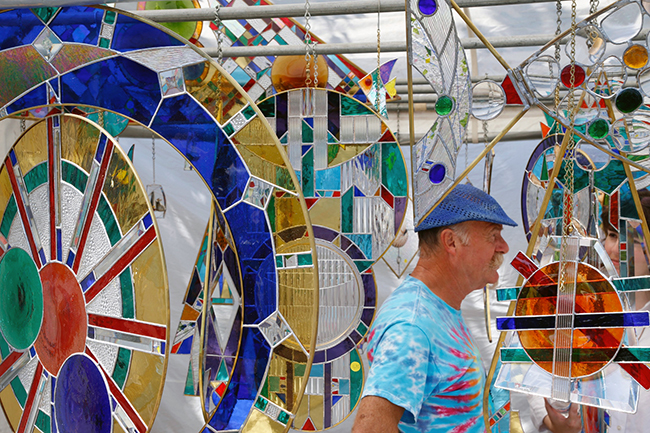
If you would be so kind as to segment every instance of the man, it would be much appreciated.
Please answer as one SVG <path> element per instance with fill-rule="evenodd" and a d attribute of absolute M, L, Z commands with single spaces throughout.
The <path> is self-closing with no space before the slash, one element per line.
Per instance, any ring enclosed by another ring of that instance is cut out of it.
<path fill-rule="evenodd" d="M 380 309 L 368 337 L 368 355 L 371 365 L 352 433 L 401 432 L 481 432 L 485 431 L 482 404 L 485 375 L 479 353 L 461 316 L 460 304 L 468 294 L 498 280 L 497 270 L 509 248 L 501 235 L 502 225 L 517 226 L 492 197 L 469 184 L 456 186 L 415 230 L 419 234 L 420 258 L 412 274 L 393 292 Z"/>

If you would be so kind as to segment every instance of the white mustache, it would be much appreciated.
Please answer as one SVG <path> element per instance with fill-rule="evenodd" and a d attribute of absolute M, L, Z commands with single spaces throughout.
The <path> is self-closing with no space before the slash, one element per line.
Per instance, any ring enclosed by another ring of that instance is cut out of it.
<path fill-rule="evenodd" d="M 501 253 L 496 253 L 491 260 L 489 264 L 490 268 L 496 270 L 503 264 L 504 260 L 504 255 Z"/>

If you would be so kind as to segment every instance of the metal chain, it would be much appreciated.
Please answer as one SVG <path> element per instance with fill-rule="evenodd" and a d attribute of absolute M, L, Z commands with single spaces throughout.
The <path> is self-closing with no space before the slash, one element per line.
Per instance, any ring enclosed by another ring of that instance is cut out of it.
<path fill-rule="evenodd" d="M 313 43 L 310 30 L 311 30 L 311 26 L 310 21 L 311 15 L 309 11 L 310 5 L 309 0 L 305 0 L 305 11 L 304 15 L 305 21 L 305 35 L 304 39 L 306 52 L 305 56 L 306 66 L 306 71 L 305 86 L 310 87 L 312 82 L 310 74 L 311 74 L 310 68 L 312 59 L 313 49 L 312 45 Z M 314 57 L 314 61 L 316 60 Z"/>
<path fill-rule="evenodd" d="M 556 0 L 556 28 L 555 35 L 556 37 L 561 34 L 562 16 L 562 5 L 561 0 Z M 560 104 L 560 84 L 559 82 L 555 89 L 554 96 L 554 109 L 557 114 Z M 555 59 L 559 65 L 561 61 L 561 57 L 560 40 L 555 43 Z M 558 137 L 556 133 L 556 146 L 559 146 Z M 548 68 L 552 69 L 551 64 Z M 553 71 L 551 69 L 551 76 Z"/>
<path fill-rule="evenodd" d="M 26 130 L 26 120 L 23 118 L 21 118 L 20 121 L 20 128 L 21 134 L 25 132 Z"/>
<path fill-rule="evenodd" d="M 598 9 L 599 4 L 599 0 L 590 0 L 590 15 L 595 13 Z"/>
<path fill-rule="evenodd" d="M 375 107 L 378 112 L 381 110 L 380 100 L 379 95 L 381 88 L 379 81 L 380 73 L 380 69 L 381 39 L 381 30 L 380 23 L 381 11 L 380 0 L 377 0 L 378 11 L 377 12 L 377 76 L 374 78 L 378 78 L 374 81 L 375 91 Z"/>
<path fill-rule="evenodd" d="M 153 182 L 155 185 L 156 181 L 156 166 L 155 161 L 156 163 L 155 143 L 155 136 L 152 135 L 152 156 L 153 176 Z"/>

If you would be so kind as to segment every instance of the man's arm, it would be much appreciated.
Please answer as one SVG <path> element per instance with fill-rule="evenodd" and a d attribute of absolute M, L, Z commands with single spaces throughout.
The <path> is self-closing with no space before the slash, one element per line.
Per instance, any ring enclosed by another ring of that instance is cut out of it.
<path fill-rule="evenodd" d="M 384 398 L 375 396 L 365 396 L 361 401 L 358 408 L 354 425 L 353 424 L 352 433 L 374 433 L 378 432 L 387 433 L 398 433 L 398 423 L 405 409 L 396 405 Z"/>
<path fill-rule="evenodd" d="M 566 417 L 560 412 L 553 408 L 547 399 L 544 399 L 546 408 L 548 414 L 543 421 L 545 426 L 554 433 L 579 433 L 582 429 L 582 422 L 580 414 L 578 412 L 578 404 L 572 404 L 569 408 L 568 413 L 568 417 Z"/>

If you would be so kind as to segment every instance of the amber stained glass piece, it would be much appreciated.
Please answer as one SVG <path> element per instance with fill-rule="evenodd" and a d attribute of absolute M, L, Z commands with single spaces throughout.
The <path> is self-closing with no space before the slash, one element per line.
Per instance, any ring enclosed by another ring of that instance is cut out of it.
<path fill-rule="evenodd" d="M 636 44 L 632 45 L 626 49 L 623 55 L 623 60 L 625 65 L 633 69 L 641 69 L 647 64 L 648 60 L 648 52 L 646 48 L 641 45 Z"/>

